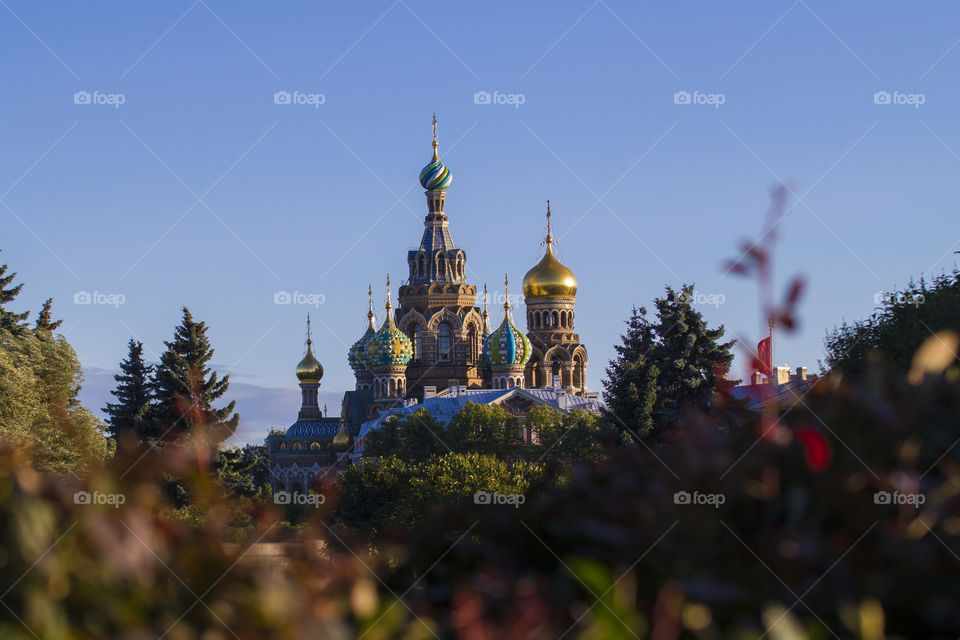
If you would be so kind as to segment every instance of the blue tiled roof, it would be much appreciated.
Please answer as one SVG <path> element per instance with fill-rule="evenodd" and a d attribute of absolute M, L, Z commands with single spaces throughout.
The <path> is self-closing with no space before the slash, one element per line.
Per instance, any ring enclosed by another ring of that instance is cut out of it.
<path fill-rule="evenodd" d="M 326 418 L 318 420 L 299 420 L 289 427 L 286 433 L 286 437 L 303 437 L 332 439 L 337 433 L 339 429 L 340 418 Z"/>

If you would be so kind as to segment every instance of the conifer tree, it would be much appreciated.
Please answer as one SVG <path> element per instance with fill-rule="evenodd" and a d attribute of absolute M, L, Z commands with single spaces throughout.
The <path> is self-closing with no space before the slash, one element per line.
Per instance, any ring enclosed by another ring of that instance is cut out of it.
<path fill-rule="evenodd" d="M 240 417 L 234 412 L 235 402 L 231 402 L 223 408 L 217 409 L 212 405 L 227 392 L 229 385 L 229 376 L 220 377 L 207 366 L 214 353 L 207 336 L 207 327 L 205 323 L 195 321 L 188 309 L 184 306 L 181 324 L 176 329 L 173 339 L 165 344 L 166 349 L 162 355 L 156 373 L 156 416 L 161 435 L 174 436 L 184 434 L 194 434 L 200 428 L 204 429 L 208 441 L 216 442 L 225 440 L 235 431 Z"/>
<path fill-rule="evenodd" d="M 143 343 L 130 339 L 128 346 L 128 356 L 120 365 L 121 373 L 114 376 L 117 386 L 111 393 L 117 398 L 117 403 L 108 403 L 105 408 L 111 437 L 116 439 L 125 434 L 130 434 L 140 440 L 145 441 L 158 438 L 161 434 L 157 428 L 152 405 L 153 399 L 152 377 L 154 369 L 143 361 Z"/>
<path fill-rule="evenodd" d="M 0 328 L 6 329 L 12 332 L 16 333 L 22 330 L 24 326 L 24 321 L 28 318 L 29 312 L 17 313 L 12 312 L 4 308 L 17 297 L 23 287 L 22 283 L 12 286 L 10 286 L 17 274 L 14 272 L 7 275 L 8 264 L 2 264 L 0 267 Z"/>
<path fill-rule="evenodd" d="M 653 413 L 657 397 L 659 370 L 655 361 L 655 333 L 653 325 L 646 318 L 647 309 L 634 307 L 627 323 L 627 332 L 621 336 L 622 343 L 614 347 L 617 353 L 616 359 L 611 361 L 606 369 L 604 400 L 606 404 L 604 419 L 609 428 L 621 433 L 624 440 L 628 442 L 641 438 L 653 429 Z"/>
<path fill-rule="evenodd" d="M 38 315 L 36 322 L 35 329 L 39 330 L 54 331 L 62 325 L 62 320 L 53 321 L 51 309 L 52 307 L 52 298 L 48 298 L 44 303 L 42 308 Z"/>
<path fill-rule="evenodd" d="M 690 409 L 707 412 L 715 393 L 728 394 L 735 383 L 725 378 L 733 358 L 731 350 L 735 342 L 719 342 L 725 332 L 722 325 L 716 329 L 709 329 L 701 314 L 692 307 L 694 285 L 685 285 L 678 292 L 667 286 L 665 296 L 654 300 L 658 319 L 655 329 L 658 339 L 655 356 L 659 371 L 656 407 L 654 411 L 654 428 L 661 431 L 675 425 L 682 410 Z"/>

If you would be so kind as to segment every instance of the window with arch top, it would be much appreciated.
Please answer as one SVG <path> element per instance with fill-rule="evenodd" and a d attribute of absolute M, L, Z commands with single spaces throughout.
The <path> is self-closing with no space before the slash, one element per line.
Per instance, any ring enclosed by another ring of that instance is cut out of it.
<path fill-rule="evenodd" d="M 451 358 L 451 330 L 449 324 L 443 323 L 438 326 L 438 360 L 443 361 L 449 361 Z"/>

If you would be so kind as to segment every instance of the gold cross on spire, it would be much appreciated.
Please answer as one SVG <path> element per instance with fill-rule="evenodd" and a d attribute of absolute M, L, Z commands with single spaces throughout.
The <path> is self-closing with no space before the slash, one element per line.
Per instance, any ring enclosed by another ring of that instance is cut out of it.
<path fill-rule="evenodd" d="M 434 112 L 432 121 L 433 135 L 432 144 L 434 159 L 438 159 L 438 143 L 437 120 L 436 115 Z"/>
<path fill-rule="evenodd" d="M 307 344 L 309 348 L 312 343 L 311 334 L 311 324 L 310 315 L 308 312 L 307 317 Z"/>
<path fill-rule="evenodd" d="M 387 276 L 386 285 L 387 290 L 386 293 L 386 303 L 385 307 L 388 312 L 392 309 L 391 296 L 391 287 L 390 276 L 388 272 Z"/>
<path fill-rule="evenodd" d="M 505 288 L 505 298 L 504 309 L 510 309 L 509 298 L 509 291 L 508 276 L 505 272 L 505 282 L 504 280 Z"/>
<path fill-rule="evenodd" d="M 485 282 L 484 286 L 483 303 L 483 312 L 484 316 L 488 315 L 487 312 L 487 302 L 488 294 L 487 289 L 487 285 Z"/>
<path fill-rule="evenodd" d="M 553 244 L 553 240 L 551 226 L 551 218 L 552 216 L 550 208 L 550 200 L 547 200 L 547 213 L 546 211 L 547 229 L 546 238 L 540 246 L 545 245 L 549 246 Z"/>

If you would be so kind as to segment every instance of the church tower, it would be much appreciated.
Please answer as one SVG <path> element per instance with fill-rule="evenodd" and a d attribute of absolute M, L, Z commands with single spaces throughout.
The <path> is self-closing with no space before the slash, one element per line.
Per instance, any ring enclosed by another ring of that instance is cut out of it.
<path fill-rule="evenodd" d="M 523 289 L 527 314 L 527 335 L 533 347 L 533 353 L 525 369 L 526 387 L 531 388 L 554 387 L 559 380 L 559 386 L 569 392 L 582 395 L 586 393 L 587 350 L 574 331 L 575 307 L 577 288 L 577 281 L 573 272 L 559 261 L 554 254 L 555 241 L 552 235 L 550 204 L 547 200 L 547 218 L 546 237 L 543 243 L 546 249 L 542 259 L 528 271 L 523 281 Z"/>
<path fill-rule="evenodd" d="M 479 309 L 475 307 L 477 288 L 466 281 L 466 253 L 454 244 L 445 212 L 445 195 L 452 181 L 450 170 L 442 163 L 438 152 L 437 121 L 434 114 L 433 125 L 432 158 L 420 173 L 420 182 L 425 190 L 427 209 L 422 238 L 418 248 L 408 252 L 409 277 L 399 289 L 396 325 L 410 340 L 413 353 L 406 370 L 408 395 L 422 397 L 424 386 L 435 386 L 438 391 L 453 385 L 481 386 L 483 322 Z"/>

